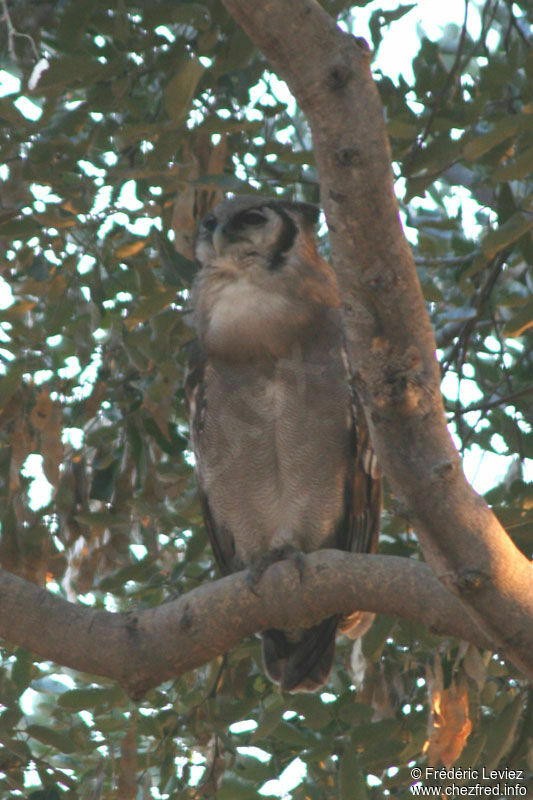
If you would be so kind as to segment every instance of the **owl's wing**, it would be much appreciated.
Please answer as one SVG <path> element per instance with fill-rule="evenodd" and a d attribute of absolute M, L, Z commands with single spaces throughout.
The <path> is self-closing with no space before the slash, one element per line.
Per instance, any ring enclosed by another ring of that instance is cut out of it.
<path fill-rule="evenodd" d="M 368 428 L 362 407 L 358 403 L 354 410 L 354 424 L 357 440 L 352 487 L 353 494 L 351 500 L 351 537 L 349 549 L 353 552 L 372 553 L 376 552 L 378 544 L 382 503 L 382 488 L 381 471 L 368 434 Z"/>
<path fill-rule="evenodd" d="M 346 378 L 351 392 L 351 416 L 352 420 L 349 465 L 345 482 L 343 515 L 337 525 L 334 545 L 340 549 L 353 552 L 368 553 L 376 552 L 378 544 L 382 500 L 381 471 L 370 440 L 365 415 L 351 376 L 347 354 L 343 346 L 342 355 Z"/>
<path fill-rule="evenodd" d="M 351 381 L 352 394 L 352 451 L 351 472 L 348 473 L 345 488 L 344 515 L 337 527 L 337 547 L 353 552 L 366 553 L 375 553 L 378 546 L 382 500 L 382 490 L 381 471 L 369 437 L 367 424 L 361 404 Z M 356 611 L 344 616 L 339 623 L 339 630 L 353 638 L 361 637 L 370 628 L 375 616 L 372 612 Z"/>
<path fill-rule="evenodd" d="M 189 413 L 191 441 L 196 462 L 195 467 L 199 497 L 205 526 L 217 564 L 223 576 L 233 571 L 232 566 L 235 554 L 234 540 L 230 532 L 225 530 L 223 526 L 217 526 L 210 508 L 208 495 L 204 488 L 204 482 L 202 478 L 203 462 L 202 457 L 202 435 L 205 417 L 207 411 L 206 396 L 206 382 L 209 378 L 210 367 L 208 358 L 202 349 L 197 338 L 188 343 L 188 361 L 185 379 L 185 392 Z"/>

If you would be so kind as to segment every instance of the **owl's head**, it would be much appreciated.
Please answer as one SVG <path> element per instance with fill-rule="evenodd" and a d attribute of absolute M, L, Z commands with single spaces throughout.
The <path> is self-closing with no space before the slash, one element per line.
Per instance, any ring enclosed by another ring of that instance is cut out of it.
<path fill-rule="evenodd" d="M 313 232 L 320 210 L 314 205 L 257 196 L 238 196 L 223 201 L 204 217 L 198 228 L 195 249 L 196 260 L 200 269 L 193 287 L 194 321 L 200 338 L 211 353 L 230 358 L 247 358 L 262 352 L 280 355 L 305 336 L 310 336 L 321 315 L 330 309 L 337 309 L 339 302 L 336 279 L 332 268 L 318 253 Z"/>
<path fill-rule="evenodd" d="M 280 270 L 288 256 L 298 245 L 308 247 L 313 238 L 312 230 L 318 219 L 320 209 L 313 205 L 301 202 L 291 202 L 252 196 L 237 196 L 223 201 L 203 218 L 198 227 L 195 251 L 196 258 L 201 266 L 234 262 L 242 267 L 248 264 L 259 264 L 267 270 Z"/>

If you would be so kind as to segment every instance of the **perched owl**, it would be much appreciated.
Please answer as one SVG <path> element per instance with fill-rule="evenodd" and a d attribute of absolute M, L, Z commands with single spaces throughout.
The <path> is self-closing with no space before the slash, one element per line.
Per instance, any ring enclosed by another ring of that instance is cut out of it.
<path fill-rule="evenodd" d="M 338 287 L 333 269 L 317 252 L 313 231 L 319 212 L 313 205 L 267 198 L 240 196 L 222 201 L 199 225 L 195 253 L 199 268 L 192 290 L 193 320 L 198 335 L 191 349 L 187 384 L 197 479 L 205 522 L 217 562 L 224 575 L 247 568 L 253 571 L 292 553 L 307 553 L 326 547 L 355 552 L 374 552 L 377 546 L 381 500 L 380 479 L 362 411 L 349 380 L 343 344 Z M 307 629 L 268 630 L 262 633 L 264 664 L 269 677 L 287 691 L 312 691 L 325 683 L 331 668 L 337 629 L 360 636 L 373 616 L 356 612 L 348 617 L 332 616 Z"/>

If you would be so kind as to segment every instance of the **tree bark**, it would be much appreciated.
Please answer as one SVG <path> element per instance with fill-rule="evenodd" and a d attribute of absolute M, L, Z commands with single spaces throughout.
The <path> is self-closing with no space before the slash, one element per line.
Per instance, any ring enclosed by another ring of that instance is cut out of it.
<path fill-rule="evenodd" d="M 226 7 L 287 83 L 310 124 L 320 180 L 322 201 L 329 227 L 333 260 L 340 284 L 350 356 L 377 454 L 397 496 L 402 499 L 416 528 L 427 561 L 441 582 L 457 596 L 490 639 L 498 643 L 508 658 L 528 675 L 533 676 L 533 574 L 529 561 L 520 553 L 485 503 L 466 482 L 457 453 L 447 429 L 443 410 L 435 343 L 409 245 L 402 232 L 393 185 L 390 152 L 378 92 L 371 75 L 368 48 L 364 42 L 343 32 L 315 0 L 222 0 Z"/>
<path fill-rule="evenodd" d="M 295 576 L 299 574 L 291 561 L 278 562 L 269 568 L 252 593 L 244 571 L 204 585 L 173 601 L 152 609 L 113 613 L 71 603 L 8 572 L 0 570 L 0 636 L 11 643 L 31 650 L 36 656 L 79 670 L 107 677 L 120 682 L 132 697 L 139 698 L 150 688 L 193 669 L 226 652 L 244 637 L 267 628 L 312 625 L 322 618 L 338 612 L 348 613 L 354 609 L 371 610 L 420 622 L 434 633 L 468 640 L 481 647 L 491 648 L 492 644 L 465 613 L 460 602 L 443 587 L 425 564 L 404 558 L 343 553 L 337 550 L 321 550 L 306 556 L 302 581 Z"/>

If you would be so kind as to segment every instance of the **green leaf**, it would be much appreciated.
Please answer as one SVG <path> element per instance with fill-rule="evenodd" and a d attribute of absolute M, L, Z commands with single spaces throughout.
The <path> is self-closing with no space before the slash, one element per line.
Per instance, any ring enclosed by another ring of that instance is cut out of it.
<path fill-rule="evenodd" d="M 164 105 L 168 114 L 174 122 L 183 122 L 186 118 L 189 112 L 190 103 L 205 69 L 199 60 L 194 56 L 186 54 L 176 67 L 176 72 L 167 85 L 164 94 Z"/>
<path fill-rule="evenodd" d="M 99 688 L 74 689 L 63 693 L 58 699 L 58 705 L 63 708 L 72 711 L 79 711 L 87 709 L 93 709 L 102 706 L 116 705 L 117 702 L 123 700 L 124 696 L 123 690 L 118 686 Z"/>
<path fill-rule="evenodd" d="M 285 710 L 285 706 L 282 696 L 270 695 L 265 701 L 263 709 L 260 716 L 258 726 L 254 731 L 251 737 L 251 742 L 256 742 L 266 737 L 276 729 L 282 719 L 282 716 Z"/>
<path fill-rule="evenodd" d="M 16 659 L 13 665 L 11 676 L 14 684 L 21 693 L 27 688 L 31 681 L 33 670 L 33 657 L 31 653 L 23 648 L 18 648 L 16 652 Z"/>
<path fill-rule="evenodd" d="M 127 328 L 131 330 L 141 323 L 149 319 L 168 307 L 176 298 L 176 289 L 167 289 L 159 285 L 154 293 L 140 300 L 131 311 L 125 321 Z"/>
<path fill-rule="evenodd" d="M 511 337 L 516 337 L 520 336 L 533 326 L 533 299 L 525 303 L 506 323 L 504 329 L 504 335 Z"/>
<path fill-rule="evenodd" d="M 379 45 L 382 38 L 381 28 L 387 26 L 392 22 L 399 19 L 415 7 L 416 3 L 397 7 L 396 9 L 389 11 L 385 11 L 380 8 L 373 12 L 369 22 L 369 26 L 371 33 L 372 43 L 376 50 Z"/>
<path fill-rule="evenodd" d="M 491 181 L 494 183 L 505 181 L 520 180 L 533 173 L 533 146 L 531 146 L 516 159 L 494 170 L 491 175 Z"/>
<path fill-rule="evenodd" d="M 411 141 L 415 139 L 419 128 L 413 123 L 404 121 L 397 118 L 392 118 L 387 124 L 387 131 L 389 136 Z"/>
<path fill-rule="evenodd" d="M 16 129 L 29 127 L 29 122 L 14 104 L 14 100 L 13 95 L 9 97 L 0 97 L 0 120 L 3 126 L 7 124 L 11 125 Z"/>
<path fill-rule="evenodd" d="M 196 272 L 196 267 L 193 261 L 187 258 L 177 251 L 168 238 L 159 233 L 158 239 L 160 254 L 164 269 L 165 281 L 174 286 L 190 286 Z"/>
<path fill-rule="evenodd" d="M 486 742 L 486 734 L 473 734 L 468 738 L 466 746 L 461 754 L 460 759 L 456 766 L 469 767 L 473 767 L 480 763 L 480 759 Z"/>
<path fill-rule="evenodd" d="M 56 785 L 52 786 L 48 786 L 45 790 L 39 790 L 32 792 L 28 795 L 28 800 L 61 800 L 62 794 Z"/>
<path fill-rule="evenodd" d="M 5 374 L 1 376 L 0 385 L 0 409 L 4 409 L 8 402 L 21 385 L 22 375 L 27 371 L 25 366 L 19 362 L 12 362 L 9 368 Z"/>
<path fill-rule="evenodd" d="M 96 511 L 94 512 L 81 512 L 75 515 L 75 519 L 93 528 L 116 528 L 131 525 L 131 519 L 127 513 L 117 514 L 110 511 Z"/>
<path fill-rule="evenodd" d="M 119 594 L 128 581 L 133 581 L 146 584 L 157 575 L 157 569 L 154 565 L 151 559 L 147 558 L 140 561 L 129 564 L 102 578 L 98 585 L 99 590 L 106 592 L 113 591 Z"/>
<path fill-rule="evenodd" d="M 510 749 L 513 743 L 518 722 L 522 714 L 523 702 L 522 696 L 518 694 L 500 713 L 497 718 L 490 720 L 488 731 L 487 741 L 484 750 L 484 763 L 489 769 L 496 768 L 506 754 Z"/>
<path fill-rule="evenodd" d="M 66 3 L 62 11 L 58 28 L 58 37 L 70 46 L 77 40 L 91 16 L 94 9 L 95 5 L 93 0 L 79 0 L 75 3 Z"/>
<path fill-rule="evenodd" d="M 276 728 L 276 738 L 281 741 L 288 744 L 292 747 L 305 747 L 309 746 L 314 742 L 310 735 L 310 731 L 303 727 L 300 727 L 293 723 L 282 719 Z"/>
<path fill-rule="evenodd" d="M 51 746 L 63 753 L 71 753 L 75 752 L 76 748 L 70 733 L 62 733 L 56 728 L 34 724 L 29 724 L 26 729 L 28 735 L 46 745 Z"/>
<path fill-rule="evenodd" d="M 23 713 L 18 704 L 17 705 L 6 709 L 0 713 L 0 731 L 7 731 L 13 729 L 17 724 L 23 715 Z"/>
<path fill-rule="evenodd" d="M 42 232 L 42 226 L 30 215 L 22 215 L 15 219 L 8 220 L 0 225 L 0 236 L 13 238 L 28 239 L 34 236 L 39 236 Z"/>
<path fill-rule="evenodd" d="M 396 624 L 396 619 L 383 615 L 378 615 L 371 627 L 362 640 L 362 650 L 365 657 L 371 661 L 376 662 L 380 656 L 386 641 Z"/>
<path fill-rule="evenodd" d="M 271 762 L 264 762 L 255 757 L 247 756 L 240 754 L 234 768 L 239 777 L 247 781 L 262 782 L 275 777 L 274 768 Z"/>
<path fill-rule="evenodd" d="M 91 485 L 90 499 L 95 500 L 110 501 L 112 497 L 115 486 L 115 480 L 119 467 L 119 460 L 113 460 L 109 465 L 101 469 L 94 469 Z"/>
<path fill-rule="evenodd" d="M 349 741 L 341 758 L 339 774 L 340 800 L 366 800 L 368 797 L 366 779 L 360 764 L 357 750 Z"/>
<path fill-rule="evenodd" d="M 495 124 L 490 132 L 471 138 L 466 141 L 463 150 L 464 157 L 468 160 L 475 160 L 517 132 L 519 125 L 518 117 L 507 117 Z"/>
<path fill-rule="evenodd" d="M 436 282 L 427 277 L 421 280 L 421 285 L 424 297 L 427 301 L 434 302 L 444 302 L 445 298 L 442 291 L 436 283 Z"/>
<path fill-rule="evenodd" d="M 157 423 L 152 417 L 145 417 L 143 421 L 144 426 L 147 433 L 154 438 L 157 443 L 162 450 L 170 455 L 175 456 L 179 455 L 185 449 L 189 446 L 188 440 L 179 434 L 167 439 L 162 432 Z"/>
<path fill-rule="evenodd" d="M 533 226 L 533 214 L 521 211 L 517 211 L 501 226 L 485 235 L 481 243 L 484 254 L 490 259 L 504 248 L 518 239 L 530 230 Z"/>
<path fill-rule="evenodd" d="M 322 729 L 332 721 L 332 704 L 324 703 L 318 695 L 301 693 L 303 694 L 296 694 L 292 704 L 293 708 L 305 717 L 305 725 L 314 730 Z"/>
<path fill-rule="evenodd" d="M 209 27 L 210 21 L 210 14 L 206 5 L 192 2 L 182 2 L 178 4 L 173 0 L 170 2 L 159 2 L 153 7 L 149 6 L 143 10 L 143 23 L 148 28 L 154 28 L 160 25 L 178 24 L 183 25 L 189 25 L 199 30 L 205 30 Z"/>
<path fill-rule="evenodd" d="M 263 800 L 263 796 L 256 791 L 253 783 L 246 781 L 241 778 L 236 776 L 229 772 L 227 772 L 220 788 L 217 788 L 216 794 L 217 800 Z"/>

